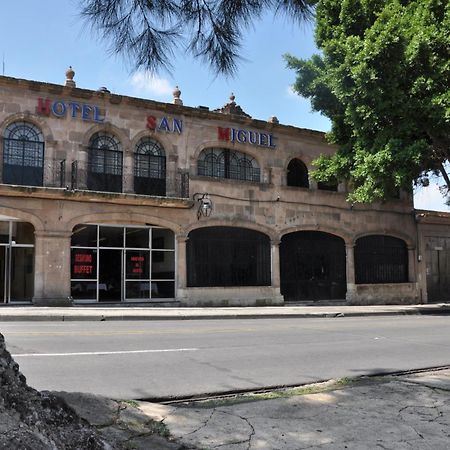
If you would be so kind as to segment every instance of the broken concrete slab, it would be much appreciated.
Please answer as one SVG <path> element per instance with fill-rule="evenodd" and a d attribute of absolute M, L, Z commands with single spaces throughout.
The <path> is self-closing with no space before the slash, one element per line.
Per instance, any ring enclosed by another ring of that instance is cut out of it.
<path fill-rule="evenodd" d="M 279 398 L 264 399 L 264 395 L 259 396 L 242 396 L 235 398 L 168 406 L 140 403 L 142 412 L 156 419 L 163 420 L 175 441 L 186 446 L 208 449 L 235 450 L 262 449 L 296 450 L 309 449 L 346 449 L 371 450 L 375 448 L 394 449 L 418 449 L 448 450 L 450 435 L 450 391 L 427 385 L 431 382 L 444 387 L 450 382 L 450 371 L 443 371 L 439 373 L 414 375 L 414 384 L 410 380 L 411 376 L 399 377 L 384 377 L 358 380 L 330 391 L 328 385 L 326 392 L 288 396 L 285 390 Z"/>

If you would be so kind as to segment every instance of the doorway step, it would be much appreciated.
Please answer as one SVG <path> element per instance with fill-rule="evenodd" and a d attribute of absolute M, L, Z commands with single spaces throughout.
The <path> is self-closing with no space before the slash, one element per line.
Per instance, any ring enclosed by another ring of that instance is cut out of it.
<path fill-rule="evenodd" d="M 325 300 L 316 300 L 286 301 L 284 302 L 284 306 L 343 306 L 348 305 L 346 301 L 347 300 L 339 299 L 329 299 Z"/>
<path fill-rule="evenodd" d="M 149 308 L 172 307 L 177 308 L 181 306 L 179 301 L 170 300 L 168 301 L 159 301 L 147 302 L 149 301 L 141 302 L 123 302 L 119 301 L 113 302 L 98 302 L 86 303 L 78 302 L 74 301 L 74 307 L 87 307 L 116 308 Z"/>

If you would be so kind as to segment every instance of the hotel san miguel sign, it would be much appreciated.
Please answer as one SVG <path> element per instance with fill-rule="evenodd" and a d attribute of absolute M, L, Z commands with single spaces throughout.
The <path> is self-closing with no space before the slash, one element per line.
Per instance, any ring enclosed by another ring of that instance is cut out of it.
<path fill-rule="evenodd" d="M 275 138 L 272 134 L 253 131 L 243 129 L 227 128 L 218 127 L 218 139 L 222 141 L 244 144 L 248 144 L 262 147 L 266 147 L 274 149 L 276 146 L 274 142 Z"/>
<path fill-rule="evenodd" d="M 97 106 L 89 104 L 72 101 L 67 101 L 38 98 L 38 103 L 36 109 L 37 114 L 62 118 L 68 117 L 74 119 L 79 119 L 86 121 L 100 123 L 105 121 L 106 111 L 102 110 Z M 164 117 L 158 118 L 152 115 L 146 116 L 146 127 L 153 131 L 182 134 L 183 129 L 183 120 L 176 118 Z"/>
<path fill-rule="evenodd" d="M 106 111 L 100 109 L 98 106 L 89 104 L 72 101 L 54 100 L 46 98 L 38 98 L 38 103 L 36 107 L 36 113 L 42 115 L 63 118 L 80 119 L 84 121 L 100 123 L 105 121 Z M 274 149 L 276 147 L 274 134 L 253 131 L 244 129 L 228 128 L 218 127 L 217 130 L 219 140 L 233 143 L 246 144 Z M 165 117 L 165 116 L 158 118 L 152 115 L 146 117 L 146 127 L 152 131 L 181 134 L 183 130 L 183 121 L 177 118 Z"/>

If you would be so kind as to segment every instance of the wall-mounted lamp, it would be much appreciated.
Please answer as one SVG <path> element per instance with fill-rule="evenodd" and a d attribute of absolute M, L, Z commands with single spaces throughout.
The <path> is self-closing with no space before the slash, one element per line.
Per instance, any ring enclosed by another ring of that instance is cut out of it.
<path fill-rule="evenodd" d="M 213 207 L 213 205 L 208 193 L 195 193 L 193 196 L 193 200 L 198 202 L 199 204 L 197 214 L 198 221 L 202 215 L 204 217 L 209 217 L 211 214 Z"/>

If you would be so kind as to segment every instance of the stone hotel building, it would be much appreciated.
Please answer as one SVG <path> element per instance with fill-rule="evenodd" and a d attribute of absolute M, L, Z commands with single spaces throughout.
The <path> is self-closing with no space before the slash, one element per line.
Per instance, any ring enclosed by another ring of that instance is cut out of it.
<path fill-rule="evenodd" d="M 76 88 L 73 69 L 68 69 L 64 86 L 0 76 L 0 304 L 63 305 L 67 304 L 135 302 L 164 305 L 278 305 L 288 302 L 342 301 L 349 304 L 418 303 L 450 300 L 450 214 L 414 210 L 411 193 L 405 192 L 385 203 L 352 206 L 346 200 L 347 186 L 316 183 L 308 175 L 314 158 L 334 151 L 321 132 L 282 125 L 274 116 L 267 121 L 251 119 L 236 103 L 233 95 L 223 108 L 185 107 L 176 88 L 172 104 L 112 94 L 105 87 L 95 91 Z"/>

